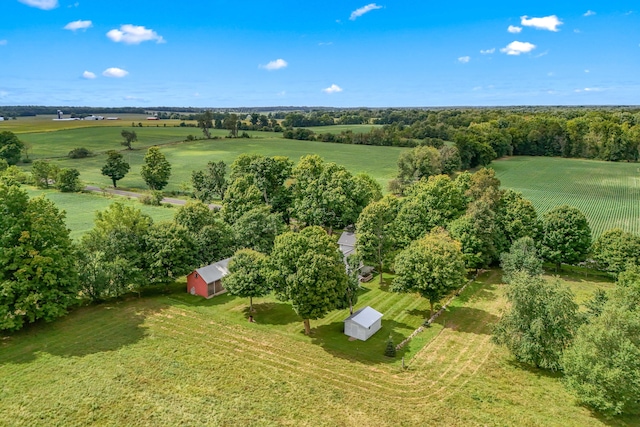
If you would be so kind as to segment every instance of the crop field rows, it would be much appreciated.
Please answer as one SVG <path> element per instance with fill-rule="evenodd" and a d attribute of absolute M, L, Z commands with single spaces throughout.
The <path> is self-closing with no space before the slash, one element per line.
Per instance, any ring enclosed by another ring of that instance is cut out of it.
<path fill-rule="evenodd" d="M 246 323 L 243 304 L 231 304 L 230 298 L 206 301 L 182 294 L 130 300 L 81 309 L 58 322 L 4 339 L 0 345 L 0 424 L 9 420 L 15 426 L 108 424 L 113 425 L 346 425 L 496 425 L 496 419 L 503 425 L 602 425 L 587 410 L 570 404 L 571 400 L 556 377 L 524 370 L 490 342 L 490 330 L 504 306 L 503 291 L 493 275 L 473 284 L 434 327 L 423 332 L 428 342 L 405 357 L 409 368 L 402 371 L 399 360 L 375 360 L 378 356 L 364 358 L 329 347 L 323 339 L 322 327 L 345 315 L 333 312 L 331 318 L 311 322 L 317 333 L 309 339 L 301 333 L 302 326 L 298 318 L 284 318 L 279 324 L 258 311 L 256 324 Z M 403 306 L 394 300 L 391 305 L 399 316 Z M 417 304 L 403 309 L 410 313 L 424 307 Z M 385 311 L 385 318 L 397 320 L 392 311 Z M 355 340 L 350 346 L 367 344 Z"/>
<path fill-rule="evenodd" d="M 531 200 L 540 215 L 558 205 L 567 204 L 579 208 L 586 216 L 592 229 L 594 238 L 607 229 L 618 227 L 640 235 L 640 172 L 636 163 L 615 163 L 586 160 L 537 157 L 514 157 L 508 159 L 497 161 L 492 164 L 503 187 L 510 188 L 523 193 L 524 197 Z"/>

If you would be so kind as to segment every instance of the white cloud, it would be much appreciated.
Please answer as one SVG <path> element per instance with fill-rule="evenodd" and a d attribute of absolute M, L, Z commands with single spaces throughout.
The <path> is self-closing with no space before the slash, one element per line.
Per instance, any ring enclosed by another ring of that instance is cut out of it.
<path fill-rule="evenodd" d="M 523 53 L 528 53 L 537 47 L 533 44 L 528 42 L 513 41 L 504 48 L 503 47 L 500 51 L 509 55 L 519 55 Z"/>
<path fill-rule="evenodd" d="M 326 46 L 333 45 L 333 42 L 319 42 L 318 45 L 321 46 Z"/>
<path fill-rule="evenodd" d="M 371 2 L 370 4 L 364 6 L 360 8 L 359 8 L 352 12 L 349 19 L 353 21 L 354 20 L 363 15 L 373 10 L 380 9 L 383 7 Z"/>
<path fill-rule="evenodd" d="M 96 78 L 96 74 L 92 72 L 88 71 L 84 71 L 82 75 L 83 78 L 88 79 L 94 79 Z"/>
<path fill-rule="evenodd" d="M 550 16 L 538 18 L 529 18 L 526 16 L 521 16 L 521 25 L 555 32 L 559 31 L 557 27 L 563 24 L 556 15 L 550 15 Z"/>
<path fill-rule="evenodd" d="M 585 69 L 584 71 L 585 73 L 589 73 L 591 71 L 589 69 Z"/>
<path fill-rule="evenodd" d="M 458 62 L 465 64 L 469 62 L 471 58 L 469 57 L 471 56 L 463 56 L 458 58 Z"/>
<path fill-rule="evenodd" d="M 492 49 L 480 50 L 480 53 L 484 55 L 487 54 L 491 54 L 495 53 L 496 48 L 490 48 Z"/>
<path fill-rule="evenodd" d="M 335 84 L 333 84 L 329 87 L 321 90 L 324 92 L 328 94 L 338 93 L 343 91 L 343 89 L 337 85 Z"/>
<path fill-rule="evenodd" d="M 0 46 L 3 46 L 8 44 L 8 41 L 6 39 L 2 39 L 1 41 L 0 39 Z"/>
<path fill-rule="evenodd" d="M 596 15 L 596 12 L 592 11 L 593 10 L 589 10 L 582 15 L 585 17 Z"/>
<path fill-rule="evenodd" d="M 521 32 L 522 31 L 522 27 L 515 26 L 513 25 L 509 25 L 508 29 L 507 27 L 507 32 L 516 34 Z"/>
<path fill-rule="evenodd" d="M 58 0 L 18 0 L 22 3 L 26 5 L 44 10 L 50 10 L 55 8 L 58 7 Z"/>
<path fill-rule="evenodd" d="M 68 23 L 64 28 L 63 26 L 64 29 L 73 31 L 80 30 L 85 30 L 92 27 L 92 21 L 88 20 L 77 20 L 79 21 L 75 21 Z"/>
<path fill-rule="evenodd" d="M 104 71 L 103 71 L 102 75 L 106 77 L 119 78 L 125 77 L 125 76 L 129 74 L 128 71 L 119 68 L 113 67 L 109 68 Z"/>
<path fill-rule="evenodd" d="M 121 25 L 120 30 L 116 29 L 111 30 L 106 34 L 108 38 L 115 42 L 122 42 L 128 44 L 139 44 L 146 41 L 152 41 L 154 40 L 158 43 L 164 43 L 165 41 L 162 36 L 158 35 L 154 30 L 148 29 L 143 26 L 137 26 L 129 24 Z"/>
<path fill-rule="evenodd" d="M 588 88 L 580 89 L 576 89 L 573 91 L 577 93 L 588 92 L 600 92 L 604 90 L 601 88 L 594 88 L 586 87 Z"/>
<path fill-rule="evenodd" d="M 259 65 L 259 68 L 262 68 L 270 71 L 277 70 L 284 68 L 288 66 L 288 64 L 285 60 L 281 59 L 277 59 L 272 61 L 271 61 L 265 65 Z"/>

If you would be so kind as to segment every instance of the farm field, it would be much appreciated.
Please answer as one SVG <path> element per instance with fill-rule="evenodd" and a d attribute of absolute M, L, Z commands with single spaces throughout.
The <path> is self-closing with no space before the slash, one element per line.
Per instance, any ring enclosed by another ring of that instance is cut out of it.
<path fill-rule="evenodd" d="M 540 215 L 558 205 L 567 204 L 579 208 L 588 219 L 594 238 L 607 229 L 618 227 L 629 232 L 640 234 L 640 165 L 636 163 L 619 163 L 588 160 L 541 157 L 512 157 L 492 162 L 491 166 L 500 180 L 503 188 L 510 188 L 523 194 L 525 198 L 531 200 Z"/>
<path fill-rule="evenodd" d="M 575 404 L 562 385 L 559 376 L 520 366 L 502 349 L 490 343 L 490 330 L 505 304 L 497 271 L 481 276 L 433 326 L 409 344 L 409 350 L 404 355 L 409 369 L 402 371 L 399 356 L 393 361 L 382 356 L 386 335 L 392 330 L 397 340 L 419 323 L 429 305 L 413 296 L 391 294 L 374 283 L 367 284 L 358 306 L 370 304 L 384 313 L 383 329 L 367 342 L 349 341 L 340 331 L 346 311 L 334 312 L 321 321 L 312 321 L 313 337 L 303 336 L 301 322 L 288 306 L 269 298 L 256 300 L 258 311 L 254 325 L 246 321 L 247 300 L 224 296 L 204 300 L 184 293 L 182 282 L 166 293 L 139 299 L 135 298 L 82 308 L 51 324 L 35 325 L 0 341 L 0 424 L 17 426 L 106 424 L 111 425 L 339 425 L 350 426 L 481 425 L 640 426 L 638 418 L 603 420 Z M 589 291 L 612 284 L 573 279 L 568 285 Z"/>
<path fill-rule="evenodd" d="M 71 231 L 70 235 L 72 239 L 78 239 L 94 226 L 95 213 L 105 209 L 114 202 L 118 201 L 126 205 L 134 207 L 153 218 L 155 222 L 167 220 L 172 220 L 177 208 L 169 205 L 164 205 L 159 207 L 155 206 L 144 205 L 137 200 L 133 200 L 126 197 L 118 196 L 104 196 L 99 194 L 83 193 L 63 193 L 56 190 L 43 190 L 25 186 L 24 188 L 27 192 L 30 198 L 38 196 L 42 194 L 47 198 L 54 202 L 58 208 L 66 212 L 66 217 L 65 222 L 67 226 Z"/>
<path fill-rule="evenodd" d="M 36 132 L 46 132 L 82 128 L 111 127 L 127 127 L 131 125 L 131 122 L 141 123 L 145 126 L 154 126 L 158 123 L 161 127 L 165 122 L 169 126 L 174 126 L 179 124 L 181 120 L 164 120 L 159 122 L 147 121 L 147 115 L 139 114 L 110 114 L 106 113 L 102 114 L 96 114 L 106 117 L 115 116 L 121 119 L 119 120 L 86 121 L 84 120 L 62 121 L 54 121 L 55 115 L 40 115 L 33 117 L 18 117 L 17 120 L 6 120 L 0 123 L 0 131 L 11 131 L 17 134 Z M 70 117 L 67 113 L 65 117 Z"/>
<path fill-rule="evenodd" d="M 139 173 L 147 147 L 156 144 L 165 144 L 161 149 L 172 165 L 172 177 L 165 191 L 180 190 L 180 184 L 190 182 L 191 172 L 205 167 L 207 162 L 223 160 L 229 165 L 242 153 L 287 156 L 297 162 L 302 155 L 318 154 L 325 160 L 343 165 L 353 173 L 365 172 L 372 175 L 385 189 L 388 181 L 396 175 L 397 159 L 404 148 L 355 145 L 346 145 L 284 139 L 271 132 L 248 132 L 252 138 L 198 140 L 189 142 L 182 142 L 189 134 L 200 137 L 201 133 L 198 128 L 162 127 L 149 127 L 137 128 L 125 127 L 136 131 L 139 141 L 133 144 L 135 149 L 121 151 L 131 166 L 130 173 L 117 184 L 122 187 L 141 190 L 147 188 Z M 111 185 L 109 179 L 101 175 L 100 170 L 106 159 L 105 154 L 83 159 L 69 159 L 65 157 L 72 148 L 83 147 L 101 154 L 110 149 L 122 150 L 120 128 L 100 127 L 24 134 L 19 137 L 31 145 L 30 158 L 50 158 L 62 167 L 74 167 L 80 171 L 80 179 L 86 183 L 101 186 Z M 214 130 L 211 135 L 223 137 L 229 133 L 224 130 Z"/>

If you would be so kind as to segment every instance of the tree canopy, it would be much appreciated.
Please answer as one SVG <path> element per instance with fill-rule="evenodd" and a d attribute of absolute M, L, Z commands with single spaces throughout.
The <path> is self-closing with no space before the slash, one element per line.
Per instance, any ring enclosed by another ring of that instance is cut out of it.
<path fill-rule="evenodd" d="M 9 165 L 14 165 L 20 161 L 21 155 L 26 145 L 12 132 L 8 131 L 2 131 L 0 134 L 0 159 L 4 159 Z"/>
<path fill-rule="evenodd" d="M 162 152 L 155 146 L 149 148 L 144 158 L 144 163 L 141 169 L 141 175 L 151 190 L 161 190 L 166 186 L 171 175 L 171 166 Z"/>
<path fill-rule="evenodd" d="M 562 263 L 573 264 L 584 261 L 588 255 L 591 244 L 591 230 L 584 214 L 578 209 L 567 205 L 563 205 L 552 209 L 543 215 L 542 229 L 543 235 L 541 247 L 542 256 L 548 261 L 555 263 L 559 270 Z"/>

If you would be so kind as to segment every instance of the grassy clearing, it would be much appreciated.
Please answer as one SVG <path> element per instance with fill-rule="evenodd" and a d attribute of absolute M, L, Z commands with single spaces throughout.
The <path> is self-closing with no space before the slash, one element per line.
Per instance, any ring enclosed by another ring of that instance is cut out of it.
<path fill-rule="evenodd" d="M 524 197 L 532 201 L 540 215 L 558 205 L 567 204 L 579 208 L 586 216 L 592 229 L 593 236 L 597 237 L 605 230 L 616 227 L 640 235 L 640 165 L 633 163 L 617 163 L 588 160 L 538 157 L 513 157 L 493 162 L 492 165 L 504 188 L 510 188 L 523 193 Z"/>
<path fill-rule="evenodd" d="M 162 147 L 162 151 L 172 165 L 172 177 L 166 190 L 180 190 L 180 184 L 190 182 L 192 170 L 205 168 L 207 162 L 223 160 L 229 165 L 241 153 L 249 153 L 287 156 L 297 162 L 302 155 L 318 154 L 327 161 L 332 161 L 344 166 L 353 173 L 364 172 L 371 174 L 385 189 L 388 181 L 395 176 L 397 159 L 403 148 L 354 145 L 341 145 L 318 142 L 289 140 L 274 136 L 278 134 L 263 132 L 249 132 L 251 139 L 234 139 L 200 140 L 189 142 L 181 142 L 189 134 L 198 135 L 198 129 L 192 128 L 131 128 L 136 130 L 139 140 L 134 146 L 135 150 L 123 150 L 123 154 L 131 166 L 131 172 L 117 184 L 122 187 L 136 189 L 147 189 L 139 174 L 147 146 L 158 144 L 169 144 Z M 20 137 L 32 145 L 31 158 L 45 158 L 65 156 L 73 148 L 82 146 L 97 152 L 103 152 L 110 149 L 119 150 L 123 148 L 120 144 L 120 129 L 106 127 L 57 131 L 59 132 L 30 134 Z M 61 158 L 52 160 L 62 167 L 73 167 L 79 169 L 83 182 L 100 186 L 110 185 L 109 179 L 101 175 L 100 170 L 106 159 L 104 153 L 87 159 L 73 159 Z M 228 132 L 216 129 L 211 135 L 224 136 Z"/>
<path fill-rule="evenodd" d="M 405 358 L 410 367 L 403 372 L 398 360 L 389 361 L 381 355 L 388 330 L 401 331 L 423 317 L 427 305 L 410 295 L 393 295 L 371 283 L 358 306 L 370 303 L 384 313 L 384 330 L 365 343 L 348 341 L 339 328 L 346 312 L 336 312 L 321 321 L 313 321 L 314 337 L 303 336 L 301 323 L 288 306 L 267 298 L 258 302 L 257 324 L 246 322 L 246 300 L 223 296 L 206 301 L 183 293 L 182 284 L 165 294 L 82 308 L 55 323 L 31 327 L 0 342 L 0 423 L 14 426 L 63 425 L 265 425 L 326 426 L 505 425 L 556 425 L 561 426 L 640 425 L 637 418 L 617 419 L 605 422 L 574 403 L 556 376 L 522 366 L 490 342 L 490 329 L 504 307 L 503 288 L 494 272 L 480 277 L 433 327 L 413 341 Z M 580 285 L 594 289 L 599 284 L 588 282 Z"/>
<path fill-rule="evenodd" d="M 33 188 L 25 187 L 30 197 L 35 197 L 43 194 L 49 199 L 55 203 L 58 208 L 66 212 L 66 225 L 71 231 L 71 238 L 77 239 L 93 227 L 96 212 L 106 209 L 113 202 L 118 201 L 141 210 L 144 213 L 152 217 L 154 221 L 172 220 L 177 208 L 173 208 L 169 205 L 159 207 L 144 205 L 138 201 L 124 197 L 86 193 L 64 193 L 54 190 L 42 190 Z"/>

